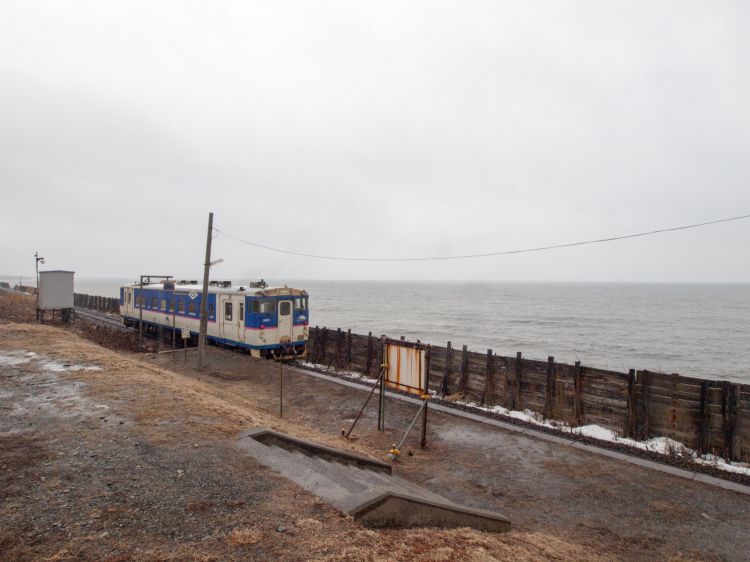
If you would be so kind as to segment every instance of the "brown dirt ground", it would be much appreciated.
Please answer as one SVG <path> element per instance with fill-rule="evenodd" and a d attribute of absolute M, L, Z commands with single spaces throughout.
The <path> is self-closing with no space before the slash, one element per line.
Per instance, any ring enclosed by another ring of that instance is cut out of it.
<path fill-rule="evenodd" d="M 384 436 L 375 431 L 371 412 L 364 419 L 356 441 L 344 443 L 337 432 L 356 411 L 365 393 L 310 378 L 291 369 L 285 376 L 285 420 L 277 416 L 278 365 L 212 347 L 206 374 L 199 373 L 179 355 L 139 355 L 106 349 L 61 328 L 13 322 L 0 325 L 0 352 L 34 352 L 39 355 L 24 363 L 0 365 L 0 560 L 517 560 L 736 559 L 744 544 L 725 544 L 726 527 L 741 529 L 748 523 L 748 501 L 727 492 L 709 490 L 704 495 L 727 507 L 726 513 L 710 502 L 702 516 L 695 509 L 706 498 L 685 501 L 685 494 L 696 494 L 696 485 L 611 462 L 581 462 L 581 453 L 556 452 L 527 438 L 504 436 L 520 454 L 506 457 L 489 445 L 470 455 L 466 436 L 478 431 L 479 439 L 491 439 L 475 424 L 457 425 L 445 415 L 431 417 L 431 446 L 405 454 L 397 472 L 465 504 L 503 511 L 514 523 L 514 531 L 502 535 L 465 529 L 369 530 L 243 454 L 233 445 L 240 432 L 259 425 L 378 458 L 413 414 L 409 405 L 388 403 L 389 430 Z M 610 507 L 635 491 L 628 471 L 635 470 L 649 500 L 623 523 Z M 48 361 L 99 366 L 101 370 L 53 370 Z M 739 510 L 746 515 L 733 523 L 727 514 Z M 706 534 L 700 526 L 703 515 L 714 534 Z M 9 318 L 9 309 L 0 298 L 0 315 Z M 683 490 L 678 495 L 667 492 L 668 484 Z M 694 528 L 700 536 L 698 541 L 688 540 Z M 653 521 L 662 521 L 660 528 L 648 528 Z M 671 529 L 673 541 L 661 536 Z"/>

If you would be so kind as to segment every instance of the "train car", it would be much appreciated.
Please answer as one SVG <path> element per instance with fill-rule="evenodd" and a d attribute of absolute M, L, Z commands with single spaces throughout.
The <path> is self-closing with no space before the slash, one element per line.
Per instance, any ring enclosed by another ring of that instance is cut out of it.
<path fill-rule="evenodd" d="M 309 329 L 308 292 L 286 286 L 270 288 L 263 282 L 240 286 L 234 286 L 228 281 L 212 281 L 209 286 L 207 298 L 208 323 L 207 338 L 210 342 L 249 350 L 253 356 L 270 358 L 289 355 L 300 356 L 305 355 Z M 184 333 L 196 342 L 199 332 L 202 288 L 197 281 L 181 281 L 167 280 L 162 282 L 144 284 L 142 290 L 139 282 L 120 288 L 120 312 L 127 326 L 137 326 L 142 317 L 144 330 L 153 333 L 175 330 L 178 338 Z"/>

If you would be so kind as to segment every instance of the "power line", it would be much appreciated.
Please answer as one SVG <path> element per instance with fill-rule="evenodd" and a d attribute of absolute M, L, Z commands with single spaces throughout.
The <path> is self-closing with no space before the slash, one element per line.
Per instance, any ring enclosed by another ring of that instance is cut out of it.
<path fill-rule="evenodd" d="M 516 254 L 543 251 L 578 246 L 602 243 L 647 236 L 663 233 L 697 228 L 705 226 L 750 218 L 750 214 L 714 220 L 700 223 L 660 229 L 637 233 L 591 240 L 545 246 L 514 250 L 446 256 L 422 257 L 387 257 L 375 258 L 340 256 L 331 256 L 299 252 L 277 248 L 249 241 L 229 234 L 214 227 L 216 232 L 236 241 L 255 247 L 283 254 L 318 259 L 345 261 L 380 262 L 429 261 L 468 259 Z"/>

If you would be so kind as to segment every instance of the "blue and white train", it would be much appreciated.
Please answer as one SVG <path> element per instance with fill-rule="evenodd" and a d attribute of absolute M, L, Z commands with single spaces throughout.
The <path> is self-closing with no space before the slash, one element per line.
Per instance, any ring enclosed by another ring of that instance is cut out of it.
<path fill-rule="evenodd" d="M 300 356 L 305 354 L 309 331 L 308 293 L 303 290 L 286 287 L 270 288 L 263 282 L 242 286 L 232 286 L 231 282 L 221 282 L 211 281 L 207 297 L 208 317 L 207 339 L 211 342 L 250 350 L 252 356 L 268 358 L 289 355 Z M 144 284 L 142 291 L 139 283 L 120 287 L 120 312 L 127 326 L 137 326 L 142 316 L 144 330 L 155 333 L 166 330 L 175 330 L 196 340 L 199 331 L 202 289 L 196 281 L 180 281 L 168 280 L 163 282 Z"/>

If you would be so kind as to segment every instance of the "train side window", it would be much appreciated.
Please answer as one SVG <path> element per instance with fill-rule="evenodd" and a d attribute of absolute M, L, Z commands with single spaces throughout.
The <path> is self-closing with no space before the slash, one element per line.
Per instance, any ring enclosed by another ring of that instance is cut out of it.
<path fill-rule="evenodd" d="M 214 308 L 213 304 L 209 304 L 208 307 L 208 314 L 209 318 L 212 318 L 214 314 Z"/>
<path fill-rule="evenodd" d="M 175 308 L 175 300 L 173 297 L 169 302 L 169 310 L 172 312 L 174 312 Z"/>
<path fill-rule="evenodd" d="M 151 308 L 154 309 L 158 309 L 158 298 L 156 297 L 152 297 L 151 302 Z"/>
<path fill-rule="evenodd" d="M 275 312 L 275 301 L 267 299 L 252 300 L 252 313 L 261 314 L 271 314 Z"/>
<path fill-rule="evenodd" d="M 167 303 L 166 299 L 161 299 L 160 310 L 167 310 Z"/>
<path fill-rule="evenodd" d="M 232 319 L 232 303 L 230 302 L 225 302 L 224 309 L 224 314 L 225 320 L 231 321 Z"/>
<path fill-rule="evenodd" d="M 239 314 L 238 318 L 244 320 L 244 303 L 239 303 Z"/>
<path fill-rule="evenodd" d="M 189 314 L 190 314 L 194 315 L 196 312 L 196 308 L 194 300 L 189 302 L 188 310 Z"/>
<path fill-rule="evenodd" d="M 127 304 L 131 304 L 131 293 L 129 290 L 127 293 Z"/>
<path fill-rule="evenodd" d="M 183 300 L 178 300 L 178 312 L 180 313 L 184 313 L 185 311 L 185 304 Z"/>
<path fill-rule="evenodd" d="M 291 310 L 291 303 L 288 301 L 283 301 L 280 303 L 279 310 L 279 314 L 283 316 L 287 316 L 290 314 Z"/>

